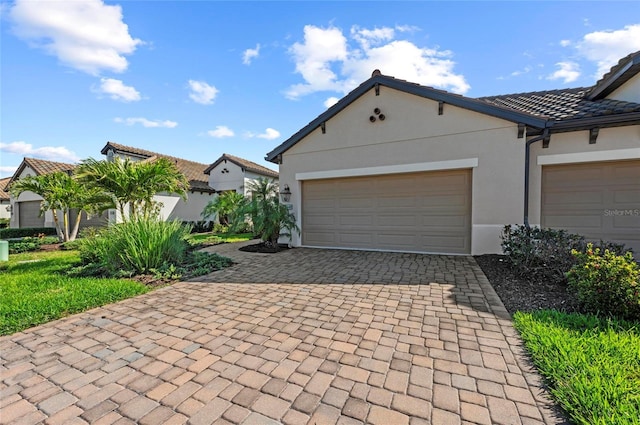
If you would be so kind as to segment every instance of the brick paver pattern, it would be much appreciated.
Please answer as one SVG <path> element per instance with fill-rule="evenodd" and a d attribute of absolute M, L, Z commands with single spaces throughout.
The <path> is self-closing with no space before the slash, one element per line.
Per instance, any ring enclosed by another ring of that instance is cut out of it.
<path fill-rule="evenodd" d="M 384 424 L 543 424 L 557 423 L 540 381 L 524 360 L 521 343 L 505 309 L 472 257 L 302 249 L 294 249 L 274 255 L 240 253 L 234 244 L 213 248 L 237 261 L 233 267 L 189 282 L 183 282 L 128 300 L 79 314 L 0 339 L 0 422 L 4 424 L 126 424 Z"/>

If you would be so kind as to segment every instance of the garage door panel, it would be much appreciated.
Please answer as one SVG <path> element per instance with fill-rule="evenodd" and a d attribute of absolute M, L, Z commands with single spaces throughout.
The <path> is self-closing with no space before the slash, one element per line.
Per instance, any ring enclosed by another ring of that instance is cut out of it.
<path fill-rule="evenodd" d="M 302 245 L 425 252 L 470 253 L 471 170 L 444 171 L 390 175 L 304 181 L 302 185 Z M 326 199 L 330 193 L 336 207 L 330 211 L 318 208 L 318 196 Z M 326 219 L 327 214 L 335 216 L 333 222 Z M 324 217 L 321 221 L 318 216 Z"/>
<path fill-rule="evenodd" d="M 640 161 L 636 160 L 578 164 L 551 165 L 543 167 L 542 180 L 542 190 L 541 223 L 543 227 L 559 228 L 583 235 L 590 240 L 606 240 L 622 243 L 640 253 L 640 198 Z"/>
<path fill-rule="evenodd" d="M 44 215 L 40 215 L 41 201 L 24 201 L 18 203 L 19 217 L 18 215 L 19 223 L 19 227 L 23 228 L 30 227 L 40 227 L 44 226 Z"/>
<path fill-rule="evenodd" d="M 309 218 L 309 220 L 307 224 L 310 226 L 329 226 L 335 224 L 335 216 L 333 215 L 313 215 L 315 216 Z"/>

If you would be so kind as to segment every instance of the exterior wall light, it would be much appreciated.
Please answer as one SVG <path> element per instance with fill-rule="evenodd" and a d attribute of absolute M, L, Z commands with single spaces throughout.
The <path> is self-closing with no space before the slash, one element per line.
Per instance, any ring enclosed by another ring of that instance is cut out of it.
<path fill-rule="evenodd" d="M 282 200 L 282 201 L 287 203 L 290 201 L 291 197 L 292 194 L 288 185 L 286 184 L 285 184 L 283 189 L 280 193 Z"/>

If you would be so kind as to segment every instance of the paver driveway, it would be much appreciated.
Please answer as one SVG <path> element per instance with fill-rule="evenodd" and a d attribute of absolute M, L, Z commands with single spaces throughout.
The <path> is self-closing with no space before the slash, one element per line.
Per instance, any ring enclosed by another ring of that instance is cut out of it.
<path fill-rule="evenodd" d="M 556 423 L 536 376 L 521 361 L 521 344 L 506 312 L 473 258 L 346 251 L 296 249 L 274 255 L 241 253 L 233 245 L 213 248 L 233 257 L 237 265 L 192 282 L 184 282 L 0 339 L 0 423 L 81 423 L 306 424 L 447 424 L 469 423 L 532 424 Z"/>

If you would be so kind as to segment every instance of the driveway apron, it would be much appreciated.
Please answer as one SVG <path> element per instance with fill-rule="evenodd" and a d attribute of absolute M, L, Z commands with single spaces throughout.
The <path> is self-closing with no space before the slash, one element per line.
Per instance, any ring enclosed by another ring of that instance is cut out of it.
<path fill-rule="evenodd" d="M 561 423 L 545 393 L 540 378 L 527 363 L 520 340 L 503 305 L 472 257 L 296 248 L 276 254 L 252 254 L 238 251 L 238 243 L 208 248 L 232 258 L 236 265 L 209 275 L 0 338 L 0 424 L 131 424 L 384 424 L 544 424 Z"/>

